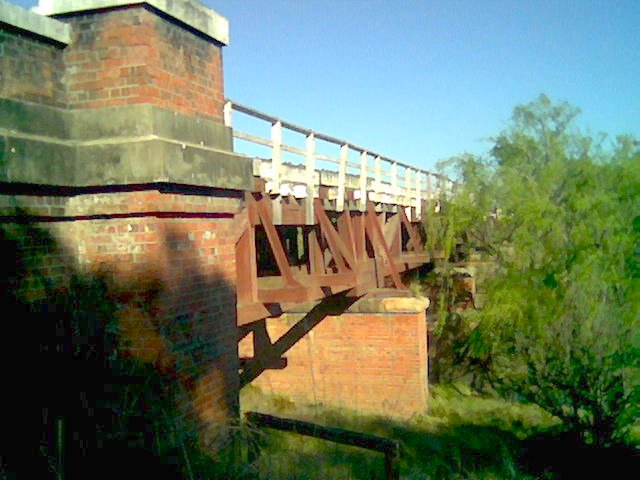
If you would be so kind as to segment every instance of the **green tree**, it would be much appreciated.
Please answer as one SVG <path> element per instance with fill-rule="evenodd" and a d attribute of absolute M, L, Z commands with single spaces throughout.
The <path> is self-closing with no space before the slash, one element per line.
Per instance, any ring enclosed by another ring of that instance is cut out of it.
<path fill-rule="evenodd" d="M 455 239 L 465 238 L 467 244 L 495 262 L 498 270 L 488 286 L 488 300 L 482 309 L 463 314 L 468 334 L 463 350 L 466 365 L 480 366 L 485 384 L 502 393 L 540 405 L 563 421 L 566 428 L 578 434 L 583 442 L 603 446 L 623 441 L 630 427 L 639 417 L 640 392 L 640 144 L 631 137 L 619 137 L 613 142 L 580 134 L 571 125 L 579 111 L 565 103 L 555 104 L 543 95 L 530 104 L 516 107 L 510 127 L 495 138 L 488 158 L 465 155 L 449 162 L 461 183 L 444 207 L 440 218 L 431 219 L 427 226 L 432 241 L 450 251 Z"/>

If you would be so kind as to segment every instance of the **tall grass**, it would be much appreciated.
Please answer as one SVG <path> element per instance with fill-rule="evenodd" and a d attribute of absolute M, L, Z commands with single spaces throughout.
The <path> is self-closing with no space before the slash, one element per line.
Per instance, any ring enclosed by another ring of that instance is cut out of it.
<path fill-rule="evenodd" d="M 433 387 L 429 412 L 404 420 L 378 416 L 363 415 L 356 411 L 340 410 L 309 405 L 297 405 L 282 397 L 264 395 L 254 387 L 246 387 L 242 393 L 241 402 L 243 410 L 256 410 L 397 439 L 401 441 L 401 475 L 403 479 L 515 479 L 520 480 L 536 478 L 519 468 L 518 459 L 521 452 L 521 440 L 536 431 L 553 425 L 555 420 L 534 406 L 524 406 L 462 393 L 451 387 Z M 259 440 L 263 451 L 255 468 L 260 478 L 285 479 L 362 479 L 383 478 L 383 457 L 375 453 L 287 433 L 262 431 Z"/>

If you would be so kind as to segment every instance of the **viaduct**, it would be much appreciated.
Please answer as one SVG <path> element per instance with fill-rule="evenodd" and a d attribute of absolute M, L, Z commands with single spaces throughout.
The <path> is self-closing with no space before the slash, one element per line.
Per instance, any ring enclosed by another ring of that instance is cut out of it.
<path fill-rule="evenodd" d="M 42 0 L 34 12 L 0 1 L 0 215 L 5 282 L 2 295 L 46 323 L 62 312 L 73 316 L 85 312 L 81 326 L 29 324 L 18 315 L 19 335 L 30 336 L 38 327 L 55 333 L 39 344 L 46 356 L 72 346 L 74 352 L 92 350 L 98 363 L 115 351 L 143 362 L 183 388 L 182 409 L 198 421 L 205 434 L 239 415 L 239 390 L 248 383 L 300 400 L 388 415 L 408 417 L 427 408 L 427 299 L 412 298 L 402 274 L 430 261 L 415 223 L 448 184 L 448 180 L 336 138 L 315 132 L 227 100 L 224 96 L 222 51 L 229 41 L 227 20 L 195 0 Z M 234 127 L 244 116 L 265 124 L 271 133 L 264 137 Z M 117 345 L 105 345 L 99 319 L 106 317 L 117 325 Z M 65 374 L 44 368 L 53 378 Z M 89 374 L 73 381 L 89 382 Z"/>

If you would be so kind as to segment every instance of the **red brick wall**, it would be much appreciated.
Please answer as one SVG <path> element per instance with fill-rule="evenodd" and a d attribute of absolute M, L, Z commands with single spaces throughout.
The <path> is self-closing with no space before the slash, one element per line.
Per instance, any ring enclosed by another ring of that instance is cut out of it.
<path fill-rule="evenodd" d="M 51 297 L 60 292 L 73 291 L 73 283 L 81 279 L 86 283 L 106 278 L 108 303 L 112 305 L 120 331 L 119 344 L 126 354 L 153 366 L 169 380 L 179 380 L 186 395 L 181 402 L 184 412 L 197 420 L 206 432 L 237 416 L 238 388 L 238 368 L 235 283 L 236 279 L 234 214 L 240 209 L 238 198 L 149 191 L 102 193 L 64 197 L 44 196 L 0 196 L 0 210 L 3 239 L 17 237 L 20 245 L 15 261 L 25 264 L 25 272 L 19 275 L 7 274 L 18 283 L 12 287 L 20 290 L 20 301 L 53 303 Z M 16 219 L 16 206 L 23 209 L 22 217 Z M 29 216 L 36 222 L 20 226 Z M 9 245 L 5 241 L 1 247 L 6 252 Z M 96 309 L 100 308 L 101 299 L 96 299 Z"/>
<path fill-rule="evenodd" d="M 0 29 L 0 97 L 9 98 L 59 107 L 66 107 L 67 103 L 65 87 L 63 83 L 64 71 L 64 65 L 62 59 L 62 48 L 10 29 Z"/>
<path fill-rule="evenodd" d="M 427 404 L 427 337 L 425 312 L 414 313 L 346 313 L 339 316 L 330 316 L 324 319 L 284 355 L 287 359 L 287 366 L 280 370 L 267 370 L 251 383 L 268 392 L 285 395 L 296 401 L 310 403 L 321 403 L 329 406 L 347 408 L 363 413 L 386 414 L 392 416 L 407 417 L 425 411 Z M 276 342 L 294 323 L 302 318 L 302 314 L 287 314 L 280 317 L 267 320 L 267 327 L 272 344 Z M 252 333 L 240 342 L 240 357 L 249 357 L 253 356 Z"/>
<path fill-rule="evenodd" d="M 97 13 L 72 16 L 60 19 L 71 24 L 73 31 L 71 44 L 64 50 L 64 61 L 68 71 L 69 105 L 74 108 L 90 108 L 139 103 L 150 103 L 189 115 L 198 115 L 221 122 L 224 100 L 221 47 L 212 41 L 203 38 L 140 6 Z"/>

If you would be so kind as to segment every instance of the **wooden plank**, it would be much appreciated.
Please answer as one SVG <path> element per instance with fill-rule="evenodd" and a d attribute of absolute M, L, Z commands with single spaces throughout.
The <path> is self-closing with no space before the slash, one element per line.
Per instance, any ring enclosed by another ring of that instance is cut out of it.
<path fill-rule="evenodd" d="M 258 215 L 263 226 L 269 243 L 273 253 L 279 270 L 287 285 L 292 286 L 300 286 L 299 282 L 295 280 L 294 276 L 283 248 L 282 242 L 271 220 L 270 212 L 263 198 L 262 200 L 258 201 L 253 200 L 257 210 Z"/>
<path fill-rule="evenodd" d="M 257 136 L 242 132 L 234 130 L 233 133 L 233 137 L 239 139 L 268 147 L 273 148 L 273 142 L 269 140 Z"/>

